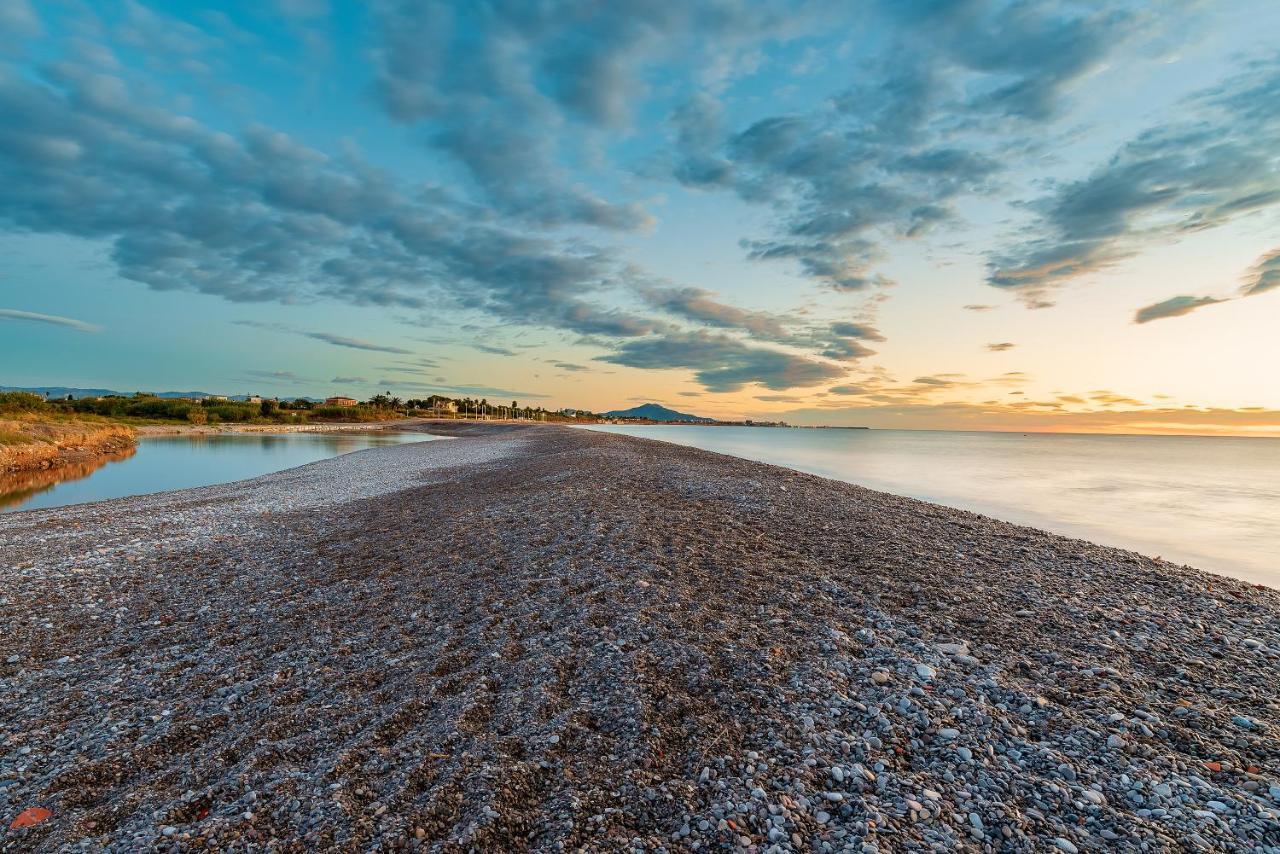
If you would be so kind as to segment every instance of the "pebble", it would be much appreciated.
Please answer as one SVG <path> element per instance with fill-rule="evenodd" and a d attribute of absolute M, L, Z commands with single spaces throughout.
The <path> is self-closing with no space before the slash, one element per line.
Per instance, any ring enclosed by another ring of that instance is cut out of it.
<path fill-rule="evenodd" d="M 453 441 L 379 448 L 224 487 L 0 516 L 0 589 L 24 591 L 24 609 L 7 612 L 5 662 L 0 692 L 11 740 L 0 748 L 0 803 L 57 807 L 37 846 L 78 851 L 83 832 L 94 850 L 322 848 L 356 818 L 362 849 L 548 850 L 719 851 L 740 843 L 760 853 L 927 850 L 1267 850 L 1279 831 L 1280 596 L 1239 582 L 933 505 L 794 474 L 781 501 L 775 469 L 684 448 L 556 427 L 500 432 L 461 424 Z M 114 807 L 110 827 L 88 828 L 89 809 L 68 806 L 67 782 L 92 769 L 91 794 Z M 59 649 L 73 668 L 17 668 L 16 649 Z"/>

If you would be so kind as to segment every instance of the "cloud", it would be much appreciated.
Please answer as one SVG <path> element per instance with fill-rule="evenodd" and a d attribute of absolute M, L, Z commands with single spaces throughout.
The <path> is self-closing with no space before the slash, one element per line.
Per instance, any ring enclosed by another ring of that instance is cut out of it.
<path fill-rule="evenodd" d="M 796 403 L 803 402 L 805 398 L 793 395 L 779 394 L 769 394 L 765 395 L 756 395 L 754 399 L 766 402 L 777 402 Z"/>
<path fill-rule="evenodd" d="M 842 396 L 853 396 L 862 395 L 868 393 L 866 388 L 855 385 L 838 385 L 828 389 L 829 393 Z"/>
<path fill-rule="evenodd" d="M 324 332 L 306 331 L 298 334 L 336 346 L 366 351 L 381 352 L 397 354 L 412 355 L 412 351 L 401 348 L 373 343 L 362 340 Z"/>
<path fill-rule="evenodd" d="M 483 385 L 450 385 L 441 378 L 437 378 L 441 383 L 436 384 L 414 381 L 404 381 L 380 380 L 376 385 L 380 387 L 402 392 L 411 391 L 471 396 L 516 399 L 546 399 L 550 395 L 529 391 L 515 391 L 508 389 Z"/>
<path fill-rule="evenodd" d="M 1010 342 L 999 342 L 997 343 L 989 343 L 985 345 L 986 349 L 993 352 L 1001 352 L 1013 349 L 1016 345 Z"/>
<path fill-rule="evenodd" d="M 1156 320 L 1181 316 L 1185 315 L 1202 307 L 1223 302 L 1225 300 L 1209 297 L 1176 296 L 1158 303 L 1146 306 L 1137 310 L 1134 317 L 1134 323 L 1143 324 Z"/>
<path fill-rule="evenodd" d="M 1280 60 L 1252 65 L 1246 72 L 1188 99 L 1181 107 L 1189 119 L 1151 127 L 1125 144 L 1088 177 L 1062 185 L 1030 205 L 1039 214 L 1033 238 L 989 257 L 988 284 L 1011 291 L 1030 304 L 1044 304 L 1046 294 L 1077 279 L 1108 269 L 1152 244 L 1215 227 L 1280 202 L 1280 170 L 1275 168 L 1276 139 L 1280 139 L 1280 112 L 1261 106 L 1280 101 Z"/>
<path fill-rule="evenodd" d="M 1163 17 L 1122 10 L 1096 11 L 1077 3 L 1013 3 L 991 0 L 940 3 L 935 0 L 891 0 L 859 7 L 860 18 L 884 25 L 877 43 L 856 60 L 855 85 L 837 93 L 817 110 L 764 116 L 734 130 L 727 126 L 725 106 L 701 92 L 677 106 L 669 116 L 676 152 L 668 166 L 669 174 L 686 186 L 702 190 L 728 189 L 749 203 L 769 206 L 777 215 L 773 235 L 742 241 L 750 259 L 793 261 L 802 273 L 838 291 L 857 291 L 889 283 L 873 269 L 886 257 L 888 242 L 919 237 L 957 222 L 956 201 L 991 192 L 1011 153 L 1034 145 L 1033 128 L 1059 117 L 1070 87 L 1105 64 L 1109 55 L 1138 33 L 1155 39 L 1177 15 Z"/>
<path fill-rule="evenodd" d="M 1280 250 L 1274 250 L 1260 258 L 1246 274 L 1237 298 L 1256 296 L 1280 287 Z M 1141 308 L 1135 314 L 1134 322 L 1139 325 L 1154 320 L 1181 316 L 1205 306 L 1229 301 L 1232 297 L 1225 298 L 1181 296 L 1177 296 L 1158 303 Z"/>
<path fill-rule="evenodd" d="M 513 351 L 504 347 L 482 344 L 471 344 L 474 349 L 490 354 L 506 356 L 513 356 L 518 355 Z"/>
<path fill-rule="evenodd" d="M 61 316 L 44 314 L 13 309 L 0 309 L 0 319 L 4 319 L 33 322 L 37 323 L 61 326 L 84 332 L 99 332 L 103 328 L 97 325 L 71 318 Z"/>
<path fill-rule="evenodd" d="M 1239 434 L 1243 432 L 1280 436 L 1280 410 L 1262 408 L 1134 407 L 1075 410 L 1061 408 L 1051 401 L 992 402 L 891 403 L 797 409 L 769 415 L 784 418 L 791 423 L 853 425 L 890 429 L 922 429 L 1095 432 L 1123 433 L 1146 432 L 1177 434 Z"/>
<path fill-rule="evenodd" d="M 783 317 L 765 312 L 744 310 L 715 300 L 711 292 L 694 287 L 674 288 L 649 287 L 642 291 L 645 300 L 653 307 L 683 319 L 718 328 L 741 330 L 763 340 L 783 340 L 789 337 Z"/>
<path fill-rule="evenodd" d="M 963 306 L 965 310 L 977 312 L 982 312 L 994 310 L 997 306 L 985 304 L 968 304 Z"/>
<path fill-rule="evenodd" d="M 359 376 L 339 376 L 333 378 L 330 382 L 334 384 L 359 384 L 364 385 L 370 383 L 367 378 Z"/>
<path fill-rule="evenodd" d="M 270 381 L 302 381 L 302 378 L 292 371 L 280 370 L 275 371 L 259 370 L 246 370 L 246 375 L 258 379 Z"/>
<path fill-rule="evenodd" d="M 652 321 L 594 304 L 589 297 L 610 287 L 629 287 L 631 270 L 608 251 L 577 240 L 562 242 L 500 224 L 495 217 L 436 188 L 406 190 L 351 150 L 336 158 L 267 127 L 254 126 L 234 136 L 164 108 L 124 78 L 62 60 L 19 75 L 0 67 L 0 112 L 9 120 L 0 136 L 0 220 L 12 229 L 104 241 L 118 275 L 162 291 L 198 291 L 238 302 L 308 302 L 327 298 L 350 304 L 421 309 L 449 306 L 482 311 L 503 320 L 607 336 L 641 335 L 654 329 Z"/>
<path fill-rule="evenodd" d="M 587 372 L 591 370 L 591 368 L 579 364 L 560 361 L 557 361 L 552 364 L 562 370 L 570 372 Z"/>
<path fill-rule="evenodd" d="M 1280 287 L 1280 249 L 1276 249 L 1261 258 L 1248 273 L 1245 284 L 1241 290 L 1242 296 L 1255 296 Z"/>
<path fill-rule="evenodd" d="M 372 5 L 380 42 L 375 51 L 375 91 L 390 117 L 421 129 L 431 145 L 461 163 L 488 203 L 502 212 L 543 227 L 578 224 L 625 231 L 646 227 L 651 219 L 638 204 L 606 199 L 572 178 L 563 165 L 567 154 L 602 132 L 622 130 L 649 93 L 656 66 L 671 67 L 691 80 L 727 73 L 760 41 L 783 39 L 817 18 L 806 9 L 828 7 L 827 3 L 768 0 L 720 0 L 714 3 L 642 2 L 627 0 L 606 4 L 577 0 L 539 4 L 508 0 L 484 4 L 398 0 L 380 0 Z"/>
<path fill-rule="evenodd" d="M 886 341 L 885 337 L 875 328 L 869 325 L 849 322 L 836 322 L 831 325 L 831 331 L 837 335 L 879 342 Z"/>
<path fill-rule="evenodd" d="M 809 386 L 842 376 L 843 368 L 781 351 L 752 346 L 730 336 L 702 331 L 690 332 L 676 332 L 623 342 L 615 352 L 599 357 L 599 361 L 631 367 L 649 369 L 687 368 L 693 370 L 696 379 L 708 391 L 719 392 L 736 391 L 750 384 L 757 383 L 771 390 L 784 391 L 794 387 Z"/>
<path fill-rule="evenodd" d="M 852 361 L 873 355 L 877 352 L 871 349 L 852 338 L 837 338 L 832 340 L 822 352 L 822 356 L 839 361 Z"/>

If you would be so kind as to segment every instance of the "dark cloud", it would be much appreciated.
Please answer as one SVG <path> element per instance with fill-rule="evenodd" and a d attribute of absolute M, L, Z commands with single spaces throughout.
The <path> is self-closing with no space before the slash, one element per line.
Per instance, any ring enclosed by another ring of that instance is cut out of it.
<path fill-rule="evenodd" d="M 868 393 L 867 389 L 863 387 L 855 385 L 838 385 L 828 389 L 829 393 L 842 396 L 856 396 Z"/>
<path fill-rule="evenodd" d="M 367 378 L 359 376 L 340 376 L 332 378 L 331 383 L 336 384 L 359 384 L 364 385 L 370 383 Z"/>
<path fill-rule="evenodd" d="M 784 38 L 809 17 L 804 7 L 828 4 L 746 0 L 690 3 L 673 0 L 623 0 L 607 4 L 578 0 L 532 4 L 521 0 L 464 3 L 424 0 L 381 0 L 373 5 L 382 41 L 375 55 L 377 94 L 393 119 L 426 127 L 431 144 L 460 160 L 490 203 L 506 213 L 542 225 L 584 224 L 613 229 L 636 229 L 650 221 L 639 205 L 608 201 L 576 184 L 561 165 L 564 153 L 579 145 L 584 134 L 623 127 L 651 87 L 645 76 L 658 61 L 676 65 L 692 75 L 697 69 L 732 66 L 739 51 L 763 39 Z"/>
<path fill-rule="evenodd" d="M 839 361 L 852 361 L 874 355 L 876 351 L 870 349 L 855 339 L 837 337 L 831 341 L 822 352 L 823 356 Z"/>
<path fill-rule="evenodd" d="M 743 310 L 716 300 L 711 292 L 696 288 L 667 288 L 649 287 L 642 292 L 646 300 L 653 307 L 683 319 L 719 328 L 741 330 L 763 340 L 783 341 L 789 337 L 784 318 L 765 312 Z"/>
<path fill-rule="evenodd" d="M 1158 303 L 1146 306 L 1137 310 L 1134 317 L 1134 323 L 1141 324 L 1147 323 L 1155 320 L 1182 316 L 1203 307 L 1223 302 L 1224 300 L 1208 297 L 1177 296 Z"/>
<path fill-rule="evenodd" d="M 471 344 L 474 349 L 490 354 L 506 356 L 513 356 L 518 355 L 513 351 L 505 347 L 483 344 Z"/>
<path fill-rule="evenodd" d="M 996 306 L 984 304 L 968 304 L 963 306 L 964 309 L 969 311 L 982 312 L 992 310 L 996 308 Z"/>
<path fill-rule="evenodd" d="M 98 332 L 102 330 L 100 326 L 75 319 L 61 316 L 44 314 L 13 309 L 0 309 L 0 320 L 11 320 L 31 322 L 50 325 L 62 326 L 84 332 Z"/>
<path fill-rule="evenodd" d="M 1030 304 L 1045 303 L 1045 294 L 1083 276 L 1105 270 L 1155 241 L 1169 241 L 1185 234 L 1205 230 L 1280 202 L 1280 169 L 1276 169 L 1276 153 L 1280 140 L 1280 112 L 1263 106 L 1280 101 L 1280 60 L 1251 67 L 1246 73 L 1188 100 L 1181 108 L 1193 118 L 1157 126 L 1132 139 L 1087 178 L 1065 184 L 1032 204 L 1040 214 L 1033 239 L 991 257 L 988 284 L 1013 291 Z"/>
<path fill-rule="evenodd" d="M 591 368 L 579 364 L 560 361 L 557 361 L 552 364 L 562 370 L 570 372 L 586 372 L 591 371 Z"/>
<path fill-rule="evenodd" d="M 275 371 L 261 370 L 246 370 L 246 375 L 257 379 L 269 381 L 302 381 L 302 378 L 292 371 L 280 370 Z"/>
<path fill-rule="evenodd" d="M 412 351 L 401 348 L 373 343 L 362 340 L 330 333 L 309 331 L 300 333 L 304 336 L 336 346 L 367 351 L 412 355 Z"/>
<path fill-rule="evenodd" d="M 8 118 L 0 132 L 0 223 L 21 230 L 105 240 L 119 275 L 159 290 L 194 290 L 231 300 L 296 302 L 328 298 L 354 304 L 418 308 L 448 304 L 485 311 L 504 320 L 612 336 L 639 335 L 654 328 L 650 321 L 589 303 L 589 295 L 629 281 L 628 269 L 603 250 L 579 242 L 566 244 L 508 230 L 441 191 L 404 194 L 390 177 L 350 154 L 336 159 L 262 126 L 234 137 L 153 105 L 119 78 L 63 61 L 46 67 L 43 74 L 19 75 L 0 68 L 0 113 Z"/>
<path fill-rule="evenodd" d="M 838 336 L 868 340 L 878 342 L 882 342 L 887 339 L 874 327 L 864 324 L 842 321 L 831 324 L 831 331 Z"/>
<path fill-rule="evenodd" d="M 1001 352 L 1013 349 L 1016 345 L 1011 342 L 998 342 L 996 343 L 989 343 L 985 345 L 987 350 L 994 352 Z"/>
<path fill-rule="evenodd" d="M 738 390 L 754 382 L 774 391 L 813 385 L 842 376 L 845 371 L 839 367 L 781 351 L 752 346 L 727 335 L 699 331 L 686 333 L 675 332 L 623 342 L 614 353 L 599 357 L 600 361 L 631 367 L 650 369 L 684 368 L 693 370 L 696 378 L 708 391 L 721 392 Z"/>
<path fill-rule="evenodd" d="M 1138 31 L 1155 36 L 1163 19 L 1124 10 L 1095 11 L 1074 2 L 1010 3 L 1000 0 L 887 0 L 874 6 L 889 24 L 883 57 L 861 61 L 854 85 L 836 94 L 827 107 L 807 113 L 767 116 L 735 131 L 726 127 L 725 109 L 705 92 L 690 98 L 673 111 L 669 119 L 677 152 L 668 171 L 679 182 L 698 189 L 729 188 L 745 201 L 768 205 L 778 212 L 776 235 L 742 241 L 752 259 L 794 261 L 802 273 L 840 291 L 855 291 L 889 283 L 872 268 L 884 258 L 889 240 L 918 237 L 956 220 L 956 200 L 989 192 L 1003 169 L 1006 151 L 1026 148 L 1033 140 L 1008 134 L 1058 117 L 1069 86 L 1104 64 L 1109 55 Z"/>

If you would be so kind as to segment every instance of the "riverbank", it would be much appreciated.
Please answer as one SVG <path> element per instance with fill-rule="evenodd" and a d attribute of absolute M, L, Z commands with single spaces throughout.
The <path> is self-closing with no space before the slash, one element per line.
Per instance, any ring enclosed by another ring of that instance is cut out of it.
<path fill-rule="evenodd" d="M 131 449 L 135 443 L 135 432 L 132 428 L 101 419 L 70 417 L 54 417 L 23 413 L 13 413 L 0 417 L 0 473 L 25 472 L 91 465 L 95 459 L 117 456 Z"/>
<path fill-rule="evenodd" d="M 458 440 L 378 448 L 235 484 L 0 518 L 0 707 L 7 739 L 0 747 L 0 808 L 6 823 L 29 806 L 51 810 L 48 819 L 2 838 L 13 848 L 235 847 L 288 839 L 301 848 L 485 850 L 811 848 L 1082 850 L 1258 849 L 1280 845 L 1280 704 L 1280 593 L 1126 552 L 766 465 L 633 438 L 557 428 L 447 424 L 428 427 Z"/>

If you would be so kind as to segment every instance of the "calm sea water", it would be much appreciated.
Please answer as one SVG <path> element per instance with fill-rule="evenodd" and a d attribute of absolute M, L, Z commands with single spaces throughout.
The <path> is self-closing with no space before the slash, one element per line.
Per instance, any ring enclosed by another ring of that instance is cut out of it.
<path fill-rule="evenodd" d="M 1280 439 L 1254 438 L 1119 436 L 875 430 L 832 430 L 731 427 L 610 425 L 592 428 L 668 441 L 796 469 L 1131 550 L 1280 588 Z"/>
<path fill-rule="evenodd" d="M 136 451 L 98 466 L 93 464 L 76 471 L 53 471 L 53 477 L 69 475 L 74 478 L 51 483 L 43 482 L 39 473 L 0 479 L 0 512 L 43 508 L 236 481 L 367 448 L 440 438 L 418 433 L 294 433 L 156 437 L 140 439 Z"/>

